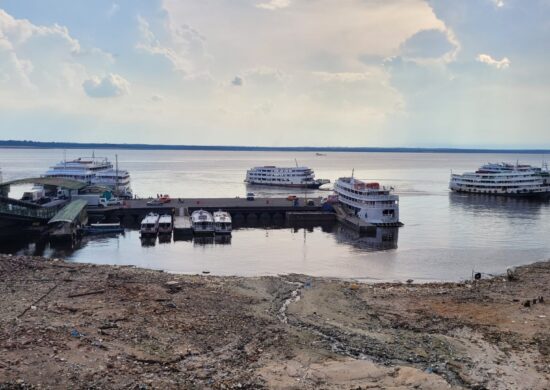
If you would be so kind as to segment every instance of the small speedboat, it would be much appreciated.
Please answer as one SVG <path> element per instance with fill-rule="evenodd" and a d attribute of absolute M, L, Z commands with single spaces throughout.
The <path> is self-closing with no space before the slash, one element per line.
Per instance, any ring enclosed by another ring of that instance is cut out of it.
<path fill-rule="evenodd" d="M 85 226 L 81 229 L 83 234 L 90 235 L 103 234 L 124 233 L 124 228 L 118 223 L 96 223 L 94 224 L 90 224 L 89 226 Z"/>

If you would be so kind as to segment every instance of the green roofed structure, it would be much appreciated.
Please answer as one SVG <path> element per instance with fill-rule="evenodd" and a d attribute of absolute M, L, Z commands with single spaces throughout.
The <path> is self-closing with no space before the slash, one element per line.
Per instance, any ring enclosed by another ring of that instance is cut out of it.
<path fill-rule="evenodd" d="M 73 190 L 81 190 L 89 184 L 82 182 L 78 181 L 69 179 L 49 177 L 40 177 L 38 178 L 31 178 L 19 179 L 6 182 L 0 183 L 0 187 L 8 187 L 12 185 L 35 184 L 47 186 L 53 186 L 66 189 Z"/>
<path fill-rule="evenodd" d="M 68 223 L 70 224 L 74 222 L 78 225 L 85 222 L 87 219 L 87 215 L 86 211 L 87 201 L 82 199 L 78 199 L 69 203 L 58 212 L 47 224 L 62 223 Z"/>

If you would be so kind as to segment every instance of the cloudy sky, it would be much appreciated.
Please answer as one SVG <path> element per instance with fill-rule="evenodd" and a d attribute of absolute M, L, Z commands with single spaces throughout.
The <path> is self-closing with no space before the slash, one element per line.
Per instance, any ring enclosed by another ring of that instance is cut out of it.
<path fill-rule="evenodd" d="M 0 139 L 26 139 L 54 141 L 287 146 L 302 145 L 337 146 L 550 147 L 550 0 L 115 0 L 0 0 Z"/>

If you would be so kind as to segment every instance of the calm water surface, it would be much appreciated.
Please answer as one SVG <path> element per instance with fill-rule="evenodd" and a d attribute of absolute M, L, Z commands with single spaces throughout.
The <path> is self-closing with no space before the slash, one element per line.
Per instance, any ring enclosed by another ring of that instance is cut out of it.
<path fill-rule="evenodd" d="M 105 155 L 114 161 L 114 155 L 118 153 L 120 167 L 131 171 L 134 193 L 143 196 L 167 193 L 174 197 L 225 197 L 244 196 L 250 189 L 260 196 L 281 196 L 290 193 L 284 189 L 247 188 L 243 182 L 246 169 L 256 165 L 293 165 L 295 157 L 300 164 L 312 167 L 319 178 L 335 179 L 350 174 L 353 167 L 357 177 L 393 186 L 400 197 L 400 214 L 405 226 L 399 229 L 379 231 L 368 237 L 358 237 L 338 226 L 299 228 L 245 228 L 234 231 L 230 242 L 212 241 L 182 241 L 167 243 L 141 243 L 138 231 L 128 230 L 124 236 L 86 239 L 75 249 L 57 249 L 43 243 L 0 243 L 0 251 L 14 253 L 34 253 L 49 256 L 63 256 L 75 261 L 116 264 L 129 264 L 181 273 L 199 273 L 205 270 L 221 275 L 268 275 L 294 272 L 323 276 L 349 277 L 370 280 L 456 280 L 470 277 L 473 270 L 488 273 L 502 272 L 509 266 L 529 263 L 550 257 L 550 203 L 546 202 L 450 194 L 447 188 L 450 170 L 458 172 L 475 169 L 484 162 L 517 161 L 540 165 L 545 156 L 531 155 L 396 153 L 329 153 L 325 156 L 317 156 L 313 153 L 283 152 L 110 151 L 99 150 L 96 155 Z M 0 165 L 5 180 L 40 175 L 50 166 L 63 158 L 63 150 L 0 149 Z M 90 150 L 67 150 L 67 157 L 90 156 Z M 329 192 L 308 190 L 307 196 L 324 196 Z M 18 196 L 25 187 L 13 188 L 12 195 Z M 303 190 L 290 192 L 304 197 Z"/>

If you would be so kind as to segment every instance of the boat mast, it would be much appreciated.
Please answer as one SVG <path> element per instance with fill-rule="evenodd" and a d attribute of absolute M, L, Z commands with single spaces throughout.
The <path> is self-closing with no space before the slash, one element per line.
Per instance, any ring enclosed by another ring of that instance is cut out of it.
<path fill-rule="evenodd" d="M 115 180 L 115 193 L 118 195 L 119 186 L 118 185 L 119 180 L 118 173 L 118 156 L 119 155 L 115 154 L 115 164 L 116 169 L 115 174 L 116 175 Z"/>

